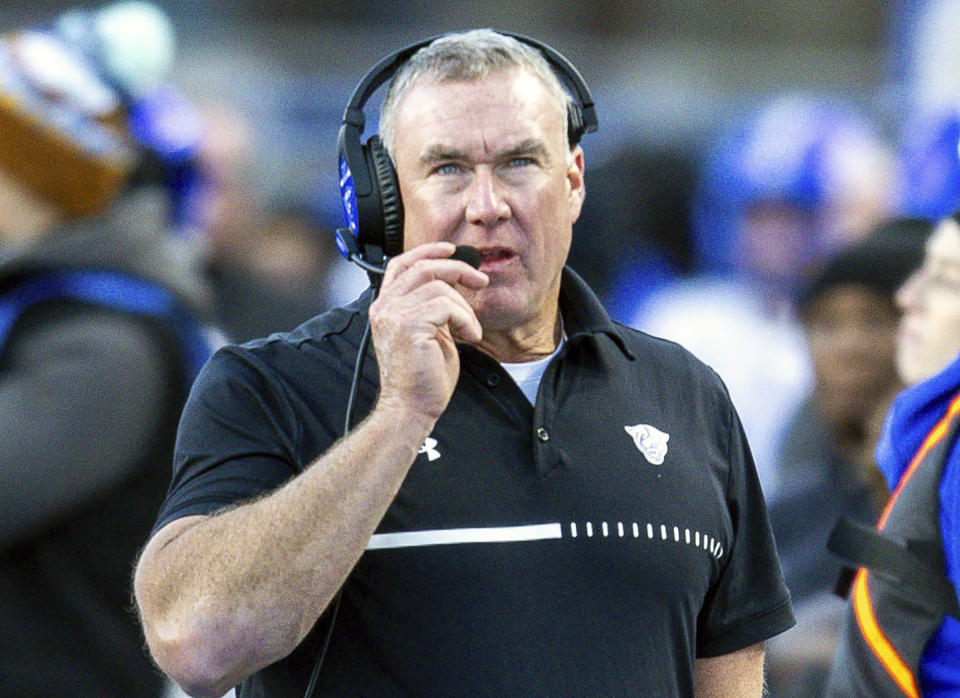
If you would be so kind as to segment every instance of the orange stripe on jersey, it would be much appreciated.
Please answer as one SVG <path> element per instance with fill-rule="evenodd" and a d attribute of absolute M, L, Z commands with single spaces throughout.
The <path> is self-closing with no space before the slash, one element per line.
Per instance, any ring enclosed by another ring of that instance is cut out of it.
<path fill-rule="evenodd" d="M 853 609 L 860 631 L 871 650 L 903 692 L 912 698 L 918 698 L 919 694 L 917 690 L 915 678 L 882 631 L 877 621 L 873 610 L 868 587 L 868 570 L 861 567 L 854 582 L 853 595 Z M 883 530 L 893 505 L 902 489 L 929 451 L 946 435 L 950 422 L 960 411 L 960 395 L 956 395 L 950 404 L 945 414 L 930 431 L 924 440 L 905 471 L 884 510 L 877 525 L 878 530 Z"/>
<path fill-rule="evenodd" d="M 902 489 L 926 454 L 945 436 L 950 422 L 960 411 L 960 395 L 957 395 L 950 404 L 945 414 L 929 433 L 912 459 L 908 467 L 904 473 L 886 506 L 880 518 L 877 528 L 882 531 L 894 502 Z"/>
<path fill-rule="evenodd" d="M 878 625 L 872 609 L 867 582 L 867 572 L 865 568 L 861 568 L 854 583 L 853 604 L 858 625 L 865 640 L 886 670 L 904 693 L 911 698 L 919 698 L 914 676 L 887 639 Z"/>

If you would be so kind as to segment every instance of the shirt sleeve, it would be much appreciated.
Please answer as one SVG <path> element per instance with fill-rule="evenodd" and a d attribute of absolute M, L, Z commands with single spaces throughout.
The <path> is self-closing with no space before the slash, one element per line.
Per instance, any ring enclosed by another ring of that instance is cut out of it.
<path fill-rule="evenodd" d="M 729 558 L 717 581 L 710 590 L 698 620 L 697 656 L 706 657 L 723 655 L 767 639 L 786 630 L 795 624 L 790 596 L 782 575 L 780 564 L 759 481 L 740 421 L 730 405 L 728 416 L 731 427 L 728 453 L 730 467 L 726 495 L 728 509 L 733 529 L 733 544 Z"/>
<path fill-rule="evenodd" d="M 298 433 L 297 421 L 282 388 L 263 364 L 255 356 L 238 347 L 227 347 L 216 353 L 200 373 L 187 400 L 179 426 L 170 488 L 158 515 L 154 531 L 175 519 L 189 515 L 204 515 L 275 490 L 303 469 L 296 456 Z"/>

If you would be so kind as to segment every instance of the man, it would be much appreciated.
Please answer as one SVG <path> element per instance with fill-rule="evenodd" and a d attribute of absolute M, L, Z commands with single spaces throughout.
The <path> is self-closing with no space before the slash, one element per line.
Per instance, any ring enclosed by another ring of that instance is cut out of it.
<path fill-rule="evenodd" d="M 897 346 L 897 370 L 909 388 L 896 397 L 888 414 L 877 450 L 877 461 L 893 493 L 875 530 L 843 524 L 834 530 L 830 548 L 861 567 L 852 586 L 845 627 L 836 652 L 828 690 L 829 696 L 955 696 L 960 690 L 960 630 L 957 591 L 960 587 L 960 463 L 955 444 L 960 385 L 960 221 L 956 214 L 938 223 L 927 243 L 923 264 L 898 291 L 897 301 L 903 312 Z"/>
<path fill-rule="evenodd" d="M 142 83 L 125 71 L 108 75 L 93 69 L 67 38 L 65 24 L 80 19 L 71 13 L 41 30 L 10 31 L 0 42 L 0 412 L 0 487 L 5 495 L 0 514 L 0 693 L 26 698 L 51 696 L 159 698 L 165 691 L 165 679 L 150 662 L 131 602 L 130 568 L 152 529 L 153 516 L 166 491 L 177 423 L 192 379 L 210 352 L 205 332 L 198 322 L 205 299 L 203 284 L 163 232 L 168 222 L 167 191 L 154 186 L 135 186 L 136 164 L 147 156 L 146 142 L 134 147 L 127 115 L 133 104 L 108 85 L 122 86 L 129 96 L 145 97 L 165 70 L 147 60 L 140 64 Z M 85 45 L 100 51 L 105 65 L 120 52 L 130 61 L 139 55 L 122 52 L 122 41 L 100 46 L 104 34 L 116 32 L 157 56 L 169 45 L 169 24 L 156 8 L 145 3 L 118 3 L 84 15 Z M 109 108 L 106 114 L 87 111 L 91 103 Z"/>
<path fill-rule="evenodd" d="M 841 513 L 867 523 L 876 520 L 889 494 L 873 457 L 881 420 L 894 394 L 901 389 L 894 361 L 899 312 L 894 299 L 898 287 L 920 264 L 924 244 L 935 223 L 923 218 L 897 218 L 887 219 L 863 237 L 831 255 L 805 283 L 796 298 L 797 314 L 803 325 L 815 377 L 814 388 L 791 417 L 779 451 L 778 471 L 783 475 L 779 496 L 769 504 L 770 517 L 798 622 L 796 626 L 767 645 L 766 657 L 768 689 L 777 698 L 822 696 L 833 656 L 845 604 L 835 593 L 842 565 L 824 548 L 832 526 Z"/>
<path fill-rule="evenodd" d="M 327 695 L 761 695 L 763 641 L 793 622 L 753 465 L 737 418 L 717 377 L 676 346 L 612 324 L 594 296 L 564 264 L 584 195 L 584 151 L 567 143 L 568 97 L 538 51 L 486 29 L 439 39 L 410 59 L 393 80 L 380 121 L 384 144 L 394 163 L 403 205 L 403 250 L 389 261 L 379 295 L 321 316 L 287 335 L 226 349 L 208 364 L 183 415 L 172 491 L 136 570 L 135 589 L 148 641 L 157 663 L 193 694 L 212 697 L 240 683 L 239 696 L 300 696 L 313 684 Z M 368 310 L 376 362 L 368 361 L 358 388 L 359 413 L 368 416 L 340 439 L 351 374 Z M 455 245 L 472 245 L 482 253 L 479 270 L 451 258 Z M 641 428 L 663 451 L 633 441 Z"/>

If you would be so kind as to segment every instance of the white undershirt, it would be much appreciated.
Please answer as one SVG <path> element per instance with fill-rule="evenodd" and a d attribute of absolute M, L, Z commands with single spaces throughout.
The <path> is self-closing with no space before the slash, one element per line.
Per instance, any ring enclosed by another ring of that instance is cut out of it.
<path fill-rule="evenodd" d="M 559 352 L 566 340 L 565 332 L 562 332 L 560 341 L 555 351 L 548 356 L 528 362 L 516 363 L 500 362 L 502 366 L 513 379 L 532 405 L 535 404 L 535 400 L 542 377 L 548 364 Z"/>

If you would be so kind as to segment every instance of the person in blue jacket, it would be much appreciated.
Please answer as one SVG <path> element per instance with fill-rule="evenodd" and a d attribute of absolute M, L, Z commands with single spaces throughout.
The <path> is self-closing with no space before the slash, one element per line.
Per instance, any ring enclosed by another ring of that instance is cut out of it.
<path fill-rule="evenodd" d="M 878 463 L 893 493 L 875 529 L 842 521 L 834 530 L 828 547 L 859 567 L 850 590 L 846 621 L 831 672 L 828 696 L 957 696 L 960 692 L 960 610 L 956 601 L 960 583 L 960 453 L 956 446 L 960 390 L 960 211 L 938 223 L 926 245 L 923 265 L 901 286 L 896 299 L 903 312 L 897 348 L 897 369 L 908 387 L 892 402 L 876 452 Z"/>
<path fill-rule="evenodd" d="M 133 138 L 134 115 L 146 116 L 143 105 L 156 104 L 149 82 L 107 68 L 112 51 L 102 52 L 94 62 L 76 43 L 82 33 L 92 41 L 107 36 L 124 37 L 162 49 L 167 35 L 165 19 L 147 3 L 118 3 L 95 12 L 66 14 L 47 27 L 11 32 L 0 39 L 0 489 L 4 493 L 0 519 L 0 694 L 25 698 L 50 696 L 158 698 L 166 694 L 166 680 L 149 661 L 131 604 L 130 575 L 136 554 L 149 534 L 155 509 L 166 491 L 178 417 L 193 379 L 212 348 L 202 320 L 206 296 L 202 279 L 166 230 L 172 221 L 170 189 L 163 186 L 158 149 Z"/>

